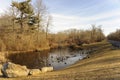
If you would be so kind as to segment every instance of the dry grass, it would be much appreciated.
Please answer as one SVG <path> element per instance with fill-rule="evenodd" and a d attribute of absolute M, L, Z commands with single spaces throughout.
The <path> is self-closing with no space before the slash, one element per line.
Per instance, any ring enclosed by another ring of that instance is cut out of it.
<path fill-rule="evenodd" d="M 0 34 L 0 52 L 4 52 L 7 51 L 12 52 L 16 51 L 20 52 L 25 51 L 29 51 L 40 50 L 49 49 L 50 47 L 49 48 L 49 43 L 45 36 L 45 33 L 39 32 L 40 33 L 34 32 L 36 33 L 26 33 L 20 34 L 14 33 L 4 34 L 2 37 Z"/>
<path fill-rule="evenodd" d="M 90 58 L 85 59 L 80 61 L 73 65 L 65 69 L 57 71 L 46 73 L 34 76 L 23 77 L 19 78 L 12 78 L 6 79 L 8 78 L 4 79 L 6 78 L 0 78 L 0 80 L 120 80 L 120 50 L 112 50 L 109 48 L 108 47 L 106 48 L 102 47 L 104 48 L 102 48 L 91 55 Z"/>

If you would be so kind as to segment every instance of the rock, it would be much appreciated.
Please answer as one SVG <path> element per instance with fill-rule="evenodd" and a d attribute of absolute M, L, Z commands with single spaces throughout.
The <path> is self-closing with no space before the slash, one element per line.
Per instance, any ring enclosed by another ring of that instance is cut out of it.
<path fill-rule="evenodd" d="M 41 73 L 42 72 L 38 69 L 31 69 L 29 73 L 29 75 L 37 75 Z"/>
<path fill-rule="evenodd" d="M 9 78 L 13 77 L 17 77 L 26 76 L 29 74 L 29 71 L 26 66 L 23 66 L 9 62 L 5 63 L 4 63 L 1 71 L 2 71 L 3 76 L 5 77 L 9 77 Z"/>
<path fill-rule="evenodd" d="M 41 70 L 43 73 L 53 71 L 53 67 L 45 67 L 41 68 Z"/>
<path fill-rule="evenodd" d="M 1 73 L 2 65 L 1 63 L 0 66 L 0 76 L 2 76 L 2 71 Z"/>

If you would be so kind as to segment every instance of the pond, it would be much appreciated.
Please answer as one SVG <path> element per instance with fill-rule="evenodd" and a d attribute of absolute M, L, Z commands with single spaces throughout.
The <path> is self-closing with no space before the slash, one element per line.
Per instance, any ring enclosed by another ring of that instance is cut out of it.
<path fill-rule="evenodd" d="M 54 49 L 47 51 L 34 52 L 22 53 L 11 54 L 7 57 L 11 62 L 22 65 L 26 65 L 28 67 L 26 68 L 35 69 L 40 69 L 42 67 L 49 66 L 53 66 L 54 68 L 54 70 L 59 70 L 69 66 L 73 64 L 87 56 L 87 53 L 90 51 L 84 50 L 73 50 L 69 48 L 61 48 L 57 49 Z"/>

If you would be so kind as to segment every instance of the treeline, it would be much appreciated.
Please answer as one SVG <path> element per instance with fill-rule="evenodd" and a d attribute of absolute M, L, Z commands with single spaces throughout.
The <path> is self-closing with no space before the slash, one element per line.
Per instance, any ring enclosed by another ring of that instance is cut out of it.
<path fill-rule="evenodd" d="M 97 27 L 94 25 L 92 25 L 91 29 L 85 30 L 81 30 L 73 29 L 67 30 L 60 32 L 59 32 L 56 34 L 51 34 L 51 36 L 49 40 L 50 40 L 52 46 L 53 44 L 54 46 L 58 44 L 59 45 L 61 46 L 64 45 L 62 46 L 66 45 L 77 46 L 81 46 L 83 44 L 88 44 L 98 42 L 100 42 L 105 39 L 105 34 L 104 36 L 103 31 L 100 26 L 98 27 Z"/>
<path fill-rule="evenodd" d="M 27 51 L 39 49 L 44 48 L 49 48 L 49 42 L 47 38 L 48 30 L 48 26 L 49 28 L 51 18 L 49 13 L 48 12 L 46 7 L 43 3 L 42 0 L 38 0 L 34 1 L 33 5 L 31 4 L 31 0 L 27 0 L 20 2 L 14 1 L 12 2 L 10 8 L 9 6 L 8 10 L 3 13 L 0 17 L 0 51 Z"/>
<path fill-rule="evenodd" d="M 115 30 L 117 31 L 111 33 L 107 36 L 108 40 L 120 41 L 120 29 Z"/>

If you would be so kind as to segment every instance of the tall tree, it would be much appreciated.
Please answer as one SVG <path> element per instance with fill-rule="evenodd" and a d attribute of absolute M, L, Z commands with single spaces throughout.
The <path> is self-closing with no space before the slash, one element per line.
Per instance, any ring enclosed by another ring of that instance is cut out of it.
<path fill-rule="evenodd" d="M 11 15 L 12 26 L 13 32 L 15 28 L 15 24 L 16 18 L 19 14 L 19 11 L 14 7 L 10 7 L 8 11 L 7 9 L 7 13 L 10 17 Z"/>
<path fill-rule="evenodd" d="M 50 15 L 47 17 L 46 30 L 46 38 L 47 40 L 48 36 L 49 27 L 51 23 L 52 17 Z"/>
<path fill-rule="evenodd" d="M 37 26 L 39 31 L 41 29 L 43 25 L 42 24 L 44 23 L 46 15 L 47 15 L 46 12 L 47 14 L 47 9 L 45 5 L 44 5 L 42 0 L 36 0 L 34 4 L 35 14 L 38 20 L 37 21 Z"/>
<path fill-rule="evenodd" d="M 24 23 L 26 18 L 27 20 L 29 16 L 30 18 L 33 14 L 33 9 L 30 3 L 32 1 L 30 0 L 25 0 L 27 1 L 19 2 L 13 1 L 12 3 L 12 7 L 14 7 L 18 9 L 19 12 L 20 10 L 20 15 L 17 19 L 19 24 L 20 24 L 22 32 L 24 30 L 23 23 L 23 21 Z M 28 22 L 29 22 L 29 21 L 28 20 Z"/>

